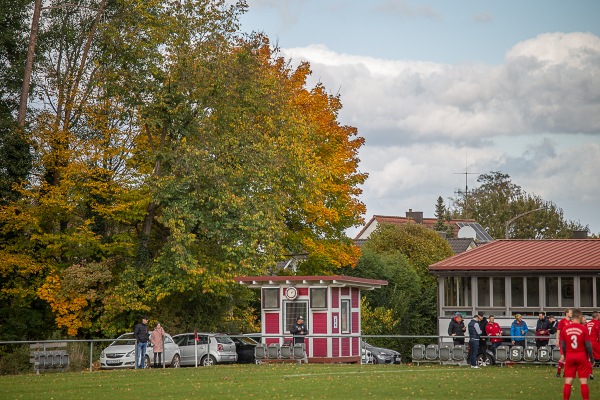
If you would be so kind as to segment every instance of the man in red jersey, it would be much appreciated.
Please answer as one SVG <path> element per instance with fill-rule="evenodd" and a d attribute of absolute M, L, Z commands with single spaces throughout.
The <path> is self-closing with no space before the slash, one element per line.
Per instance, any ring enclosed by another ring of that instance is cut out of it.
<path fill-rule="evenodd" d="M 587 323 L 588 333 L 590 336 L 590 340 L 592 344 L 593 353 L 595 362 L 596 365 L 600 364 L 600 313 L 596 311 L 592 313 L 592 319 Z"/>
<path fill-rule="evenodd" d="M 495 322 L 495 318 L 492 314 L 488 318 L 488 323 L 486 326 L 486 335 L 491 337 L 492 351 L 495 354 L 497 348 L 501 345 L 502 341 L 502 330 L 499 324 Z"/>
<path fill-rule="evenodd" d="M 564 370 L 565 382 L 563 388 L 563 400 L 569 400 L 571 395 L 572 383 L 576 375 L 579 377 L 582 397 L 583 400 L 589 400 L 590 396 L 589 389 L 587 382 L 592 371 L 591 367 L 593 359 L 593 353 L 588 331 L 586 326 L 581 323 L 583 314 L 579 309 L 572 310 L 572 323 L 561 330 L 560 341 L 562 353 L 565 357 L 565 363 Z"/>
<path fill-rule="evenodd" d="M 556 337 L 557 346 L 558 344 L 560 351 L 560 356 L 559 360 L 557 364 L 557 368 L 556 377 L 561 377 L 561 371 L 564 365 L 564 361 L 565 359 L 560 340 L 561 331 L 565 329 L 571 323 L 572 313 L 572 309 L 566 309 L 565 312 L 565 318 L 559 321 L 557 326 Z"/>

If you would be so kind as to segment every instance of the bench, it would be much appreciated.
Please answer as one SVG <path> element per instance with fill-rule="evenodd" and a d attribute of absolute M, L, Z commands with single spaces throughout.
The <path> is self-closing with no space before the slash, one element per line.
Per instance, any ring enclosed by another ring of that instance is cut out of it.
<path fill-rule="evenodd" d="M 67 351 L 67 342 L 47 342 L 43 343 L 35 343 L 30 345 L 30 361 L 33 365 L 35 370 L 38 374 L 42 371 L 48 371 L 52 370 L 57 371 L 64 371 L 69 365 L 69 355 Z"/>

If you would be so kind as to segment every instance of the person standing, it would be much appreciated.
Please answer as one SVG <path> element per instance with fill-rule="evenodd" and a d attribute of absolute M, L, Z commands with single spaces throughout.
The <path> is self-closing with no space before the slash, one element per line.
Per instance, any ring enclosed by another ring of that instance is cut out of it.
<path fill-rule="evenodd" d="M 581 394 L 583 400 L 589 400 L 590 396 L 589 388 L 587 381 L 592 371 L 591 367 L 593 359 L 593 351 L 588 332 L 587 327 L 582 324 L 582 312 L 578 309 L 572 310 L 572 322 L 561 330 L 560 342 L 562 353 L 565 357 L 564 375 L 565 381 L 563 388 L 563 400 L 570 400 L 573 379 L 577 376 L 579 377 Z"/>
<path fill-rule="evenodd" d="M 592 313 L 592 318 L 587 324 L 588 332 L 592 346 L 593 353 L 595 365 L 598 366 L 600 365 L 600 313 L 596 311 Z"/>
<path fill-rule="evenodd" d="M 299 316 L 296 323 L 291 326 L 290 333 L 295 336 L 294 337 L 294 343 L 302 343 L 302 345 L 305 341 L 305 336 L 308 333 L 306 325 L 304 322 L 304 320 L 303 316 Z"/>
<path fill-rule="evenodd" d="M 137 369 L 138 367 L 143 369 L 145 366 L 145 358 L 147 346 L 147 343 L 149 339 L 148 322 L 148 316 L 143 316 L 140 323 L 137 324 L 134 329 L 134 337 L 136 341 L 136 353 L 135 368 Z"/>
<path fill-rule="evenodd" d="M 540 311 L 538 315 L 538 319 L 536 325 L 536 329 L 535 333 L 536 339 L 536 346 L 538 349 L 543 346 L 547 346 L 549 341 L 549 337 L 550 321 L 546 317 L 545 312 Z"/>
<path fill-rule="evenodd" d="M 525 347 L 525 336 L 528 331 L 528 327 L 526 323 L 522 318 L 521 314 L 516 314 L 515 319 L 511 325 L 511 341 L 513 345 Z"/>
<path fill-rule="evenodd" d="M 557 344 L 556 335 L 558 322 L 555 317 L 554 315 L 548 315 L 549 325 L 549 330 L 550 338 L 548 344 L 552 351 L 556 346 Z"/>
<path fill-rule="evenodd" d="M 477 364 L 477 359 L 479 352 L 480 337 L 482 333 L 479 323 L 481 320 L 481 316 L 477 314 L 473 316 L 473 319 L 468 323 L 469 343 L 470 350 L 469 357 L 471 368 L 478 369 L 479 367 Z"/>
<path fill-rule="evenodd" d="M 153 368 L 162 367 L 162 359 L 161 361 L 164 345 L 164 339 L 165 333 L 160 323 L 157 323 L 155 328 L 152 333 L 150 338 L 152 345 L 154 356 L 154 361 Z M 158 358 L 158 365 L 157 362 L 157 356 Z"/>
<path fill-rule="evenodd" d="M 495 317 L 491 314 L 488 319 L 488 322 L 486 326 L 486 335 L 492 337 L 490 340 L 491 342 L 491 348 L 493 353 L 495 354 L 497 348 L 501 345 L 502 341 L 502 336 L 503 332 L 499 324 L 495 321 Z"/>
<path fill-rule="evenodd" d="M 560 339 L 561 331 L 571 324 L 572 309 L 568 308 L 570 309 L 565 310 L 565 317 L 559 321 L 557 327 L 556 336 L 557 344 L 559 347 L 560 353 L 560 357 L 557 363 L 557 368 L 556 377 L 561 378 L 561 371 L 564 365 L 565 358 L 563 353 L 561 344 Z"/>
<path fill-rule="evenodd" d="M 464 345 L 464 341 L 465 341 L 464 337 L 466 329 L 463 319 L 461 314 L 457 312 L 453 318 L 450 322 L 448 329 L 448 335 L 453 338 L 454 345 Z"/>
<path fill-rule="evenodd" d="M 485 337 L 481 337 L 480 340 L 479 351 L 482 355 L 482 366 L 487 366 L 487 341 Z M 488 323 L 487 319 L 481 311 L 477 313 L 480 318 L 479 324 L 481 332 L 481 336 L 486 336 L 486 328 Z"/>

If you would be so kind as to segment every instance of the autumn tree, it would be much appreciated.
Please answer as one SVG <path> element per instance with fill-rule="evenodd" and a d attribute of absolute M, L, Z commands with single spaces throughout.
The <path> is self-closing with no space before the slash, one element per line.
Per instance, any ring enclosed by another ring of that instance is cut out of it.
<path fill-rule="evenodd" d="M 182 330 L 198 325 L 217 329 L 256 326 L 250 305 L 255 300 L 233 282 L 234 276 L 264 273 L 289 252 L 306 251 L 312 269 L 326 271 L 358 262 L 359 250 L 343 235 L 346 228 L 360 223 L 364 205 L 357 199 L 366 175 L 358 171 L 358 150 L 363 142 L 354 128 L 340 125 L 336 119 L 341 106 L 339 97 L 329 95 L 323 85 L 307 89 L 308 63 L 294 68 L 272 49 L 263 35 L 239 36 L 237 19 L 247 6 L 217 1 L 147 2 L 100 0 L 74 3 L 48 10 L 42 20 L 40 38 L 45 54 L 34 67 L 35 94 L 45 101 L 27 120 L 36 158 L 31 179 L 18 189 L 19 197 L 2 207 L 0 218 L 5 239 L 0 250 L 0 271 L 11 278 L 11 296 L 23 298 L 25 307 L 37 301 L 51 309 L 57 327 L 72 335 L 113 335 L 130 329 L 141 312 L 172 321 L 172 328 Z"/>
<path fill-rule="evenodd" d="M 508 238 L 525 239 L 572 238 L 572 230 L 587 230 L 587 226 L 583 226 L 580 222 L 568 221 L 564 218 L 563 210 L 551 201 L 547 201 L 536 195 L 527 193 L 518 185 L 512 182 L 509 175 L 497 171 L 480 175 L 478 179 L 480 186 L 472 190 L 469 196 L 469 214 L 486 229 L 491 236 L 497 239 L 505 238 L 507 228 L 506 223 L 517 217 L 508 226 Z M 462 215 L 465 206 L 463 197 L 452 198 L 454 215 Z"/>

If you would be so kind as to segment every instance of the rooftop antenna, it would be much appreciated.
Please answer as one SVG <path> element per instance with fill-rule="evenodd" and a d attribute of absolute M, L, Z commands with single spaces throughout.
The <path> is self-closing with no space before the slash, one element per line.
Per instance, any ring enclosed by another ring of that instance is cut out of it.
<path fill-rule="evenodd" d="M 463 209 L 464 213 L 464 218 L 468 220 L 468 196 L 469 192 L 468 185 L 468 175 L 481 175 L 477 172 L 469 172 L 468 170 L 467 157 L 467 153 L 465 153 L 465 172 L 457 173 L 453 173 L 456 174 L 465 175 L 465 187 L 464 192 L 459 189 L 454 190 L 455 195 L 462 195 L 464 199 L 464 205 Z"/>

